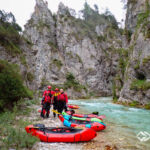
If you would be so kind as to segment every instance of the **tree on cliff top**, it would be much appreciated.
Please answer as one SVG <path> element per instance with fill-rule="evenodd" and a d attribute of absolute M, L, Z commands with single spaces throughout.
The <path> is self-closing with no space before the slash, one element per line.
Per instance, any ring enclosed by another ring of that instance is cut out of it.
<path fill-rule="evenodd" d="M 20 32 L 22 31 L 21 27 L 16 23 L 16 20 L 14 16 L 11 12 L 9 13 L 4 12 L 6 11 L 1 11 L 0 9 L 0 45 L 4 47 L 5 47 L 6 51 L 10 53 L 10 54 L 17 53 L 21 53 L 21 51 L 19 47 L 19 45 L 21 41 L 21 37 L 19 33 Z"/>
<path fill-rule="evenodd" d="M 116 29 L 118 29 L 118 23 L 115 18 L 113 14 L 107 9 L 106 9 L 105 13 L 101 14 L 99 14 L 99 9 L 97 5 L 95 3 L 94 8 L 96 9 L 92 9 L 88 3 L 86 2 L 85 1 L 83 10 L 80 11 L 82 14 L 83 19 L 87 22 L 87 24 L 95 26 L 100 24 L 104 24 L 108 23 L 111 26 Z"/>

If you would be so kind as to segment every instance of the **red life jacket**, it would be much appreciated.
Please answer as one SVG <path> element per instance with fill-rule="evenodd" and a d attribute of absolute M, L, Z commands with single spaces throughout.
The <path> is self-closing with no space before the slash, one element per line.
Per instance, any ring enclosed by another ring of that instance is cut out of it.
<path fill-rule="evenodd" d="M 51 90 L 45 90 L 43 94 L 43 96 L 46 96 L 46 92 L 48 92 L 50 97 L 52 97 L 55 92 Z"/>
<path fill-rule="evenodd" d="M 58 100 L 63 101 L 67 102 L 66 95 L 64 93 L 60 93 L 62 94 L 58 95 L 57 100 L 60 101 Z"/>
<path fill-rule="evenodd" d="M 44 99 L 44 103 L 48 103 L 47 102 L 51 104 L 51 97 L 49 96 L 45 96 Z"/>

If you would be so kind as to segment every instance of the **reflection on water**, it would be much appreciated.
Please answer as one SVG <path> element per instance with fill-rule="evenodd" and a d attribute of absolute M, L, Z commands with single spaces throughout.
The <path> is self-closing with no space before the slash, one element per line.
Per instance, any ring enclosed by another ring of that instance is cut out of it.
<path fill-rule="evenodd" d="M 105 115 L 106 117 L 105 122 L 107 125 L 106 136 L 109 135 L 108 139 L 113 141 L 118 140 L 118 143 L 123 146 L 121 147 L 124 149 L 135 149 L 146 150 L 150 150 L 150 140 L 146 142 L 141 142 L 137 139 L 136 135 L 141 131 L 145 131 L 149 133 L 150 133 L 150 111 L 145 109 L 133 108 L 121 105 L 111 103 L 112 98 L 107 98 L 106 97 L 102 98 L 89 100 L 70 100 L 69 103 L 75 104 L 79 105 L 84 112 L 89 113 L 96 111 L 98 111 L 100 115 Z"/>

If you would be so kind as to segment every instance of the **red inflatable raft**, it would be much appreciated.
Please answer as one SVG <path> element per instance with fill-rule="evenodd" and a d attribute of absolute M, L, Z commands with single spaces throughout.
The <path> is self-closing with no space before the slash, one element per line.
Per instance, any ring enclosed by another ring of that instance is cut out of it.
<path fill-rule="evenodd" d="M 71 119 L 67 120 L 61 115 L 59 115 L 59 119 L 63 122 L 64 126 L 71 127 L 81 127 L 90 128 L 96 131 L 100 131 L 105 129 L 106 127 L 106 125 L 102 122 L 93 122 L 89 121 L 77 120 Z"/>
<path fill-rule="evenodd" d="M 72 113 L 72 111 L 66 111 L 67 114 L 70 115 L 77 117 L 88 118 L 97 118 L 101 120 L 102 120 L 106 117 L 103 115 L 99 116 L 94 114 L 80 114 Z"/>
<path fill-rule="evenodd" d="M 85 141 L 89 141 L 97 136 L 96 132 L 93 130 L 88 128 L 80 129 L 68 128 L 64 127 L 60 127 L 56 128 L 57 127 L 52 128 L 48 128 L 46 127 L 42 124 L 39 124 L 35 125 L 30 125 L 25 128 L 26 132 L 32 134 L 34 136 L 38 137 L 41 141 L 46 142 L 76 142 Z"/>
<path fill-rule="evenodd" d="M 78 105 L 74 105 L 70 104 L 69 103 L 68 108 L 75 109 L 79 109 L 79 106 Z"/>

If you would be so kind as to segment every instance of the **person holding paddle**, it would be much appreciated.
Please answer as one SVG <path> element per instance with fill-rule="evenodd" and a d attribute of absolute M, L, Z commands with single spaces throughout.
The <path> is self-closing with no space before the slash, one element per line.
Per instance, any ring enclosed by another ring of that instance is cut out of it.
<path fill-rule="evenodd" d="M 58 110 L 58 97 L 60 94 L 59 89 L 57 87 L 55 90 L 55 93 L 54 93 L 52 98 L 53 102 L 53 110 L 55 111 Z M 54 119 L 56 117 L 56 113 L 54 112 L 53 113 Z"/>
<path fill-rule="evenodd" d="M 60 96 L 59 94 L 57 98 L 58 102 L 58 106 L 57 109 L 58 107 L 58 112 L 61 113 L 62 113 L 63 109 L 66 109 L 66 105 L 68 102 L 68 98 L 66 93 L 64 93 L 63 89 L 60 89 Z"/>

